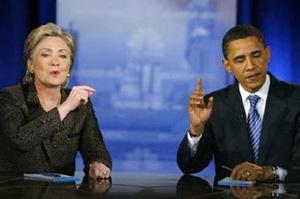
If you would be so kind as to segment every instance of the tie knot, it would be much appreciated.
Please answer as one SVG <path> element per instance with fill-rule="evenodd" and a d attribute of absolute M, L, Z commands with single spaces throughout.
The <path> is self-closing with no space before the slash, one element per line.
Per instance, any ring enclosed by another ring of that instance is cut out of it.
<path fill-rule="evenodd" d="M 248 98 L 250 102 L 251 107 L 256 107 L 256 105 L 258 101 L 260 98 L 259 96 L 255 95 L 249 95 Z"/>

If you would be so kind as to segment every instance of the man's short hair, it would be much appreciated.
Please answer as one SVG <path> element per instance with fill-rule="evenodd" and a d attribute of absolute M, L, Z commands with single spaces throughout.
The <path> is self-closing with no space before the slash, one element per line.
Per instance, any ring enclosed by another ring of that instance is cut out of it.
<path fill-rule="evenodd" d="M 251 25 L 237 25 L 228 30 L 224 36 L 222 42 L 222 50 L 224 58 L 227 59 L 228 57 L 228 46 L 229 42 L 236 40 L 241 39 L 252 36 L 256 37 L 265 47 L 267 46 L 263 35 L 260 30 L 255 27 Z"/>

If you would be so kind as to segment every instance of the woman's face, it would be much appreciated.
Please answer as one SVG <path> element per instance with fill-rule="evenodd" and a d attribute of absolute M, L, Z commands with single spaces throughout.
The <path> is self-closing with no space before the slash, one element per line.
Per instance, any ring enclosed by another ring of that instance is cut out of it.
<path fill-rule="evenodd" d="M 41 40 L 34 50 L 31 58 L 27 61 L 27 65 L 29 69 L 34 75 L 34 82 L 36 86 L 51 87 L 60 87 L 66 82 L 67 76 L 70 70 L 71 64 L 71 52 L 64 40 L 59 37 L 49 36 Z"/>

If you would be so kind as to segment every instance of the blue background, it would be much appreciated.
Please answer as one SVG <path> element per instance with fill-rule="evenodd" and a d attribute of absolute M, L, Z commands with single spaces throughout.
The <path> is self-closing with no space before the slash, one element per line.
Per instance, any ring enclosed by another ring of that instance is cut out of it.
<path fill-rule="evenodd" d="M 206 91 L 207 92 L 223 87 L 232 81 L 221 65 L 221 50 L 220 45 L 222 36 L 227 29 L 236 23 L 236 0 L 227 0 L 226 6 L 217 1 L 201 1 L 145 0 L 126 0 L 128 1 L 112 0 L 108 1 L 90 0 L 88 5 L 85 1 L 62 0 L 57 2 L 57 23 L 69 31 L 75 36 L 78 46 L 75 65 L 71 75 L 70 85 L 86 84 L 94 86 L 97 91 L 92 99 L 106 143 L 113 157 L 114 171 L 125 172 L 179 172 L 176 163 L 176 151 L 188 125 L 186 106 L 189 96 L 195 87 L 197 78 L 201 77 Z"/>
<path fill-rule="evenodd" d="M 47 22 L 57 22 L 72 33 L 78 43 L 78 52 L 70 86 L 84 83 L 95 86 L 98 90 L 92 99 L 106 143 L 113 156 L 114 164 L 114 171 L 153 172 L 178 172 L 175 160 L 176 151 L 179 143 L 187 127 L 188 119 L 185 106 L 189 95 L 194 88 L 196 78 L 200 77 L 204 78 L 204 86 L 207 92 L 218 88 L 231 82 L 232 78 L 225 74 L 221 65 L 221 51 L 220 40 L 226 29 L 237 23 L 250 23 L 260 28 L 265 35 L 266 39 L 272 50 L 272 60 L 270 64 L 270 71 L 282 80 L 295 83 L 300 83 L 300 69 L 299 65 L 300 49 L 300 3 L 295 0 L 283 2 L 279 0 L 246 0 L 238 1 L 236 6 L 231 6 L 230 1 L 212 0 L 201 1 L 179 0 L 152 1 L 152 7 L 143 7 L 143 1 L 127 1 L 127 5 L 120 3 L 125 1 L 103 1 L 103 6 L 109 6 L 105 9 L 99 9 L 95 16 L 102 14 L 99 18 L 84 18 L 95 13 L 83 6 L 78 9 L 83 15 L 76 21 L 70 9 L 61 10 L 60 3 L 65 1 L 35 0 L 3 0 L 0 6 L 0 88 L 18 83 L 24 75 L 24 66 L 22 58 L 23 44 L 28 33 L 34 28 Z M 85 32 L 85 25 L 95 30 L 90 33 Z M 190 13 L 189 17 L 182 17 L 182 13 Z M 73 1 L 75 6 L 83 2 L 79 1 Z M 207 173 L 213 172 L 211 165 Z M 135 19 L 139 16 L 145 20 Z M 156 5 L 155 2 L 165 2 Z M 79 160 L 78 167 L 82 166 Z"/>

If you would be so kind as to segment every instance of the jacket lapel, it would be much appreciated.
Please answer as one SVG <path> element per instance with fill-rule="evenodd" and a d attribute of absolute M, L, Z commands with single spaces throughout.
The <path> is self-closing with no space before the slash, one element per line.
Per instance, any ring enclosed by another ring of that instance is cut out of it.
<path fill-rule="evenodd" d="M 276 133 L 280 133 L 277 130 L 280 123 L 285 114 L 286 107 L 285 103 L 281 100 L 282 92 L 285 92 L 284 91 L 280 86 L 280 84 L 278 80 L 271 76 L 271 83 L 270 87 L 266 104 L 262 127 L 262 131 L 261 134 L 259 152 L 258 163 L 260 164 L 264 164 L 265 160 L 268 155 L 268 153 L 274 137 Z"/>
<path fill-rule="evenodd" d="M 62 121 L 65 127 L 65 131 L 67 132 L 71 130 L 70 129 L 75 125 L 75 114 L 67 114 L 67 115 L 63 121 Z M 68 97 L 68 91 L 64 89 L 61 89 L 61 103 L 63 103 Z M 75 109 L 73 112 L 76 111 Z"/>
<path fill-rule="evenodd" d="M 28 109 L 25 109 L 27 117 L 27 121 L 31 121 L 44 114 L 44 112 L 40 104 L 39 99 L 38 99 L 36 90 L 33 84 L 29 83 L 25 84 L 22 84 L 23 89 L 24 91 L 24 95 L 26 100 L 26 104 L 28 104 Z"/>
<path fill-rule="evenodd" d="M 229 91 L 228 103 L 228 107 L 233 107 L 232 112 L 232 114 L 228 116 L 230 118 L 231 122 L 233 125 L 232 134 L 232 138 L 233 138 L 236 150 L 239 151 L 244 161 L 253 161 L 253 157 L 252 155 L 250 142 L 246 123 L 246 117 L 244 109 L 242 100 L 239 92 L 238 85 L 236 82 L 233 87 Z"/>

